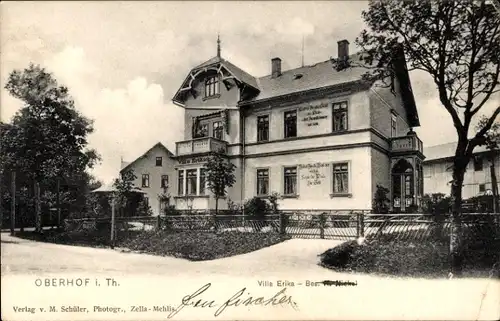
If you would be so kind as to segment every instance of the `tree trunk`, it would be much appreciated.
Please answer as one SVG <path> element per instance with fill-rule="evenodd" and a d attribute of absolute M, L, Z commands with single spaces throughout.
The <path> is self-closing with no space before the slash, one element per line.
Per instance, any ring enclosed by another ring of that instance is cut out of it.
<path fill-rule="evenodd" d="M 10 227 L 11 235 L 15 235 L 15 228 L 16 212 L 15 214 L 16 208 L 16 173 L 14 170 L 11 174 L 11 209 L 10 218 L 11 222 Z"/>
<path fill-rule="evenodd" d="M 493 213 L 497 213 L 499 210 L 499 206 L 498 201 L 499 203 L 499 197 L 498 184 L 495 169 L 495 156 L 493 152 L 492 152 L 490 158 L 491 163 L 490 166 L 490 171 L 492 187 L 493 201 Z"/>
<path fill-rule="evenodd" d="M 42 226 L 42 216 L 41 212 L 40 195 L 40 189 L 39 182 L 35 180 L 34 182 L 35 200 L 35 215 L 36 221 L 35 232 L 38 233 L 43 233 Z"/>
<path fill-rule="evenodd" d="M 455 276 L 459 276 L 462 274 L 463 252 L 462 221 L 462 189 L 465 171 L 468 163 L 467 159 L 465 155 L 456 155 L 453 168 L 453 177 L 451 189 L 451 219 L 450 242 L 450 272 Z"/>
<path fill-rule="evenodd" d="M 215 213 L 217 216 L 218 212 L 218 197 L 216 197 L 215 200 Z"/>

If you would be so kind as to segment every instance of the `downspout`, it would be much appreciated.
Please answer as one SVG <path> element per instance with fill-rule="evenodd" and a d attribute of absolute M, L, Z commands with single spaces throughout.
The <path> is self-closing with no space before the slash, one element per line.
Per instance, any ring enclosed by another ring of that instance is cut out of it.
<path fill-rule="evenodd" d="M 245 113 L 244 109 L 241 110 L 242 122 L 242 127 L 241 125 L 242 131 L 241 135 L 242 143 L 242 157 L 241 178 L 241 201 L 242 207 L 243 223 L 245 219 L 245 217 L 244 198 L 245 184 L 245 136 Z"/>

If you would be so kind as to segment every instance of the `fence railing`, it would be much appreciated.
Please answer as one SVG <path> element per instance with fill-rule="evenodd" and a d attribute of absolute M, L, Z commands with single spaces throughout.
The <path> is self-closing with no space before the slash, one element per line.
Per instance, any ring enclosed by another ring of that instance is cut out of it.
<path fill-rule="evenodd" d="M 432 239 L 445 239 L 449 237 L 451 230 L 451 217 L 447 215 L 417 214 L 369 214 L 364 211 L 344 211 L 335 213 L 326 211 L 283 211 L 277 214 L 266 215 L 258 218 L 239 215 L 185 215 L 133 217 L 122 217 L 116 218 L 116 231 L 138 231 L 151 230 L 223 232 L 278 233 L 294 238 L 311 238 L 347 240 L 362 237 L 369 239 L 382 239 L 386 241 L 403 242 L 421 242 Z M 468 213 L 462 215 L 461 225 L 464 236 L 477 238 L 481 235 L 500 237 L 500 213 Z M 96 228 L 100 225 L 110 226 L 110 218 L 87 218 L 81 219 L 66 220 L 66 228 L 72 229 L 81 228 Z"/>

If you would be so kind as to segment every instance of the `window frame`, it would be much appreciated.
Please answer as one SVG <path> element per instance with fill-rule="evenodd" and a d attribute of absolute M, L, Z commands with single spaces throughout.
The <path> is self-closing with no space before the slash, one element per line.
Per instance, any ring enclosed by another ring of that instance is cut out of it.
<path fill-rule="evenodd" d="M 256 173 L 255 171 L 256 179 L 256 196 L 259 197 L 265 197 L 270 195 L 270 168 L 268 167 L 259 167 L 261 168 L 256 168 Z M 259 191 L 259 172 L 261 172 L 262 171 L 266 171 L 267 173 L 267 193 L 265 194 L 260 194 Z"/>
<path fill-rule="evenodd" d="M 150 175 L 148 174 L 142 174 L 141 180 L 141 184 L 142 188 L 149 188 L 150 186 Z M 148 184 L 145 184 L 146 183 Z"/>
<path fill-rule="evenodd" d="M 397 115 L 396 115 L 393 113 L 391 113 L 391 137 L 397 137 Z"/>
<path fill-rule="evenodd" d="M 162 174 L 161 176 L 161 180 L 160 187 L 163 188 L 168 188 L 169 180 L 169 175 L 167 174 Z M 166 181 L 166 184 L 163 183 Z"/>
<path fill-rule="evenodd" d="M 211 75 L 207 76 L 204 83 L 205 85 L 204 97 L 206 98 L 217 97 L 220 93 L 220 78 L 219 74 L 215 74 L 217 75 Z"/>
<path fill-rule="evenodd" d="M 351 171 L 352 173 L 351 165 L 351 161 L 337 161 L 331 163 L 330 173 L 331 177 L 331 193 L 330 197 L 352 197 L 352 188 L 351 181 L 352 183 Z M 341 192 L 335 191 L 335 167 L 339 165 L 347 165 L 347 190 Z"/>
<path fill-rule="evenodd" d="M 349 113 L 348 115 L 349 109 L 349 99 L 342 99 L 344 100 L 340 100 L 332 102 L 331 106 L 332 118 L 332 132 L 335 133 L 343 132 L 348 131 L 349 127 Z M 336 122 L 335 121 L 335 115 L 339 113 L 345 113 L 345 128 L 341 129 L 336 129 L 335 126 Z M 345 103 L 346 105 L 345 109 L 339 108 L 341 109 L 336 110 L 335 107 L 337 105 L 341 105 Z"/>
<path fill-rule="evenodd" d="M 224 133 L 223 127 L 222 120 L 212 121 L 212 138 L 223 140 L 224 136 L 223 137 Z M 217 133 L 220 132 L 220 138 L 216 136 L 216 132 Z M 218 124 L 216 128 L 215 124 Z"/>
<path fill-rule="evenodd" d="M 197 187 L 198 181 L 198 170 L 197 168 L 193 169 L 192 168 L 190 169 L 186 169 L 186 195 L 190 196 L 194 196 L 198 194 L 198 185 Z M 194 173 L 194 184 L 191 184 L 189 180 L 193 178 L 192 175 L 190 178 L 190 173 Z M 190 189 L 190 187 L 193 187 L 194 185 L 194 194 Z"/>
<path fill-rule="evenodd" d="M 479 193 L 485 193 L 486 191 L 486 184 L 482 183 L 484 184 L 478 184 L 478 187 Z M 484 190 L 481 190 L 481 186 L 482 188 Z"/>
<path fill-rule="evenodd" d="M 283 135 L 284 139 L 294 138 L 298 137 L 298 111 L 295 107 L 295 109 L 291 109 L 285 110 L 283 112 Z M 288 135 L 287 126 L 287 114 L 291 114 L 289 113 L 294 113 L 295 115 L 295 134 L 294 136 Z"/>
<path fill-rule="evenodd" d="M 283 188 L 283 196 L 286 197 L 291 197 L 298 196 L 298 190 L 299 186 L 298 173 L 299 170 L 297 165 L 287 165 L 282 167 Z M 295 179 L 294 190 L 296 190 L 292 193 L 287 193 L 287 177 L 291 177 L 294 175 L 287 175 L 286 171 L 290 169 L 294 169 L 295 171 L 295 176 L 294 174 Z"/>
<path fill-rule="evenodd" d="M 268 142 L 270 139 L 270 114 L 268 113 L 266 114 L 255 115 L 257 116 L 256 120 L 257 124 L 257 136 L 256 141 L 259 142 Z M 261 134 L 260 136 L 261 131 L 259 119 L 264 118 L 262 117 L 266 117 L 267 119 L 267 139 L 262 139 Z"/>
<path fill-rule="evenodd" d="M 198 194 L 201 195 L 206 195 L 207 188 L 206 183 L 206 175 L 207 173 L 206 168 L 202 167 L 201 167 L 199 171 L 200 177 L 199 181 L 200 183 L 198 189 Z"/>
<path fill-rule="evenodd" d="M 176 171 L 178 172 L 177 178 L 178 184 L 177 192 L 179 196 L 183 196 L 185 195 L 184 190 L 185 171 L 184 169 Z"/>
<path fill-rule="evenodd" d="M 163 157 L 159 156 L 157 156 L 155 160 L 155 166 L 158 167 L 162 167 L 163 165 Z"/>

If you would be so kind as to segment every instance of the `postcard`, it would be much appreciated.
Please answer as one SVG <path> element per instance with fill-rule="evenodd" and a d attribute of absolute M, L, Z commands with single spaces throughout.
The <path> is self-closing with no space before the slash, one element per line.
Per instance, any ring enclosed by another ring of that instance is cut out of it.
<path fill-rule="evenodd" d="M 1 5 L 0 136 L 1 320 L 489 320 L 500 319 L 500 60 L 500 3 L 496 1 L 369 1 L 182 1 L 8 2 Z"/>

